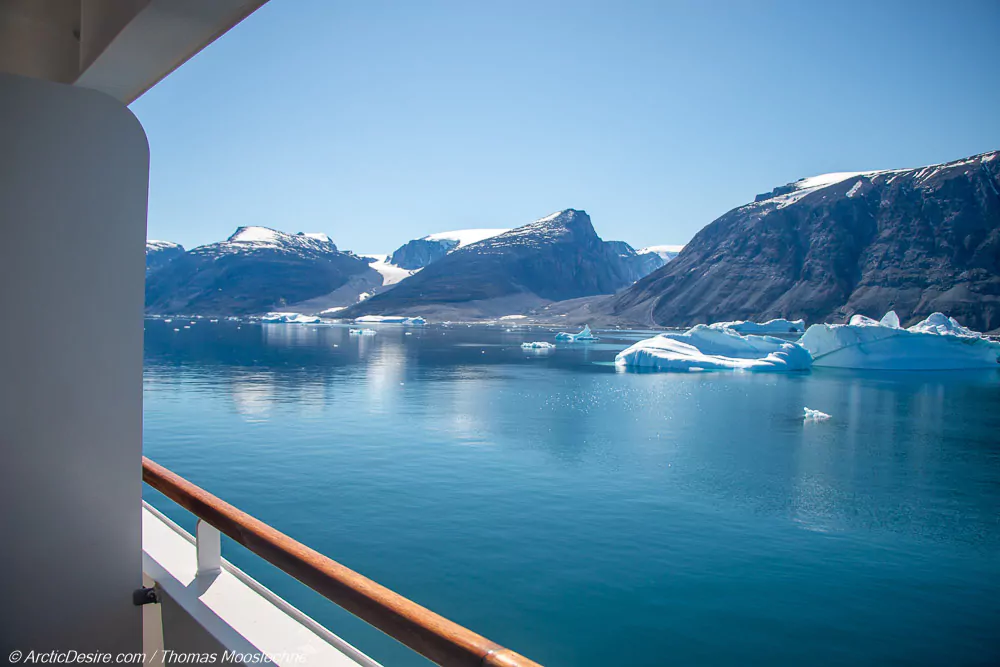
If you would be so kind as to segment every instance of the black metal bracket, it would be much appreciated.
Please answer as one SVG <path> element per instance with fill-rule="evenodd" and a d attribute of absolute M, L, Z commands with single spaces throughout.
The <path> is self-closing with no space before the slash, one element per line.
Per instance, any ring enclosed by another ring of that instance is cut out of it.
<path fill-rule="evenodd" d="M 148 604 L 155 604 L 160 602 L 160 601 L 155 588 L 151 587 L 142 587 L 133 591 L 132 598 L 133 604 L 136 606 L 140 606 Z"/>

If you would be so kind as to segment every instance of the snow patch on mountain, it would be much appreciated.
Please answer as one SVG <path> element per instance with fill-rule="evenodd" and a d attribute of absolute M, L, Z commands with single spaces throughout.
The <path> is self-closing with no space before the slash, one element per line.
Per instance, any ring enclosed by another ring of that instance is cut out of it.
<path fill-rule="evenodd" d="M 505 228 L 478 228 L 476 229 L 469 229 L 448 231 L 427 235 L 421 240 L 434 241 L 453 241 L 457 243 L 456 249 L 511 231 Z"/>
<path fill-rule="evenodd" d="M 666 262 L 668 262 L 676 257 L 684 247 L 684 245 L 656 245 L 649 246 L 636 250 L 637 254 L 641 255 L 653 253 L 659 256 Z"/>

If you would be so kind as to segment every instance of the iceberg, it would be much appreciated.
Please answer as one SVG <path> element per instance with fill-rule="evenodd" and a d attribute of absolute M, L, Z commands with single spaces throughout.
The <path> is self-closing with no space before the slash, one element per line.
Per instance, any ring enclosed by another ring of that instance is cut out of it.
<path fill-rule="evenodd" d="M 811 409 L 807 407 L 804 407 L 804 415 L 803 417 L 804 421 L 822 421 L 830 419 L 831 415 L 830 415 L 819 410 Z"/>
<path fill-rule="evenodd" d="M 267 323 L 284 323 L 307 324 L 321 323 L 321 318 L 314 316 L 309 316 L 298 313 L 290 312 L 272 312 L 262 316 L 261 321 Z"/>
<path fill-rule="evenodd" d="M 557 346 L 551 343 L 545 342 L 524 342 L 520 344 L 522 349 L 553 349 Z"/>
<path fill-rule="evenodd" d="M 556 334 L 555 339 L 561 341 L 575 342 L 582 341 L 596 341 L 600 339 L 593 335 L 588 325 L 585 325 L 583 329 L 578 333 L 574 334 L 565 332 L 560 332 Z"/>
<path fill-rule="evenodd" d="M 616 365 L 628 368 L 636 368 L 666 371 L 695 371 L 734 370 L 756 372 L 778 372 L 808 370 L 813 362 L 808 350 L 797 344 L 769 336 L 742 335 L 730 329 L 713 328 L 705 325 L 698 325 L 683 333 L 665 333 L 638 342 L 618 354 L 615 360 Z"/>
<path fill-rule="evenodd" d="M 349 335 L 372 336 L 376 335 L 377 331 L 373 329 L 361 328 L 349 328 Z"/>
<path fill-rule="evenodd" d="M 374 315 L 367 315 L 358 317 L 354 319 L 354 323 L 370 323 L 393 324 L 400 324 L 412 326 L 421 326 L 426 324 L 426 320 L 421 317 L 394 316 Z"/>
<path fill-rule="evenodd" d="M 805 322 L 801 319 L 792 321 L 785 319 L 774 319 L 761 323 L 747 321 L 715 322 L 709 326 L 716 329 L 730 329 L 741 334 L 778 334 L 801 333 L 805 331 Z"/>
<path fill-rule="evenodd" d="M 1000 343 L 991 340 L 982 334 L 962 326 L 955 320 L 940 313 L 935 313 L 909 328 L 900 328 L 897 315 L 892 310 L 879 321 L 859 314 L 853 316 L 847 324 L 818 324 L 810 326 L 798 342 L 812 353 L 815 366 L 875 370 L 952 370 L 982 368 L 997 368 L 1000 361 Z"/>

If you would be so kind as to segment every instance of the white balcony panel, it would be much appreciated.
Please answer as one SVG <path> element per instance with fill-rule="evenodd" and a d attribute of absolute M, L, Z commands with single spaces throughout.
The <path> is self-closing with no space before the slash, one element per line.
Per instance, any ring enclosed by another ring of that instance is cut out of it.
<path fill-rule="evenodd" d="M 198 561 L 195 538 L 144 502 L 142 521 L 143 549 L 143 572 L 192 620 L 223 649 L 247 653 L 263 653 L 275 658 L 274 664 L 287 666 L 380 667 L 377 663 L 297 609 L 224 559 L 219 571 L 198 575 Z M 179 650 L 191 645 L 204 645 L 203 641 L 176 641 L 191 625 L 185 621 L 172 626 L 165 608 L 163 635 L 164 648 L 171 651 L 172 635 Z"/>

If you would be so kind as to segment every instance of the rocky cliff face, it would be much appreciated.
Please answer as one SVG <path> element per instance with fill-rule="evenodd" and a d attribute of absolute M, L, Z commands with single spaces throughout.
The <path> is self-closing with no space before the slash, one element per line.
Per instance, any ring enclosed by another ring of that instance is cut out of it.
<path fill-rule="evenodd" d="M 150 240 L 146 242 L 146 271 L 147 275 L 151 272 L 162 268 L 174 259 L 184 254 L 185 250 L 181 245 L 172 242 L 164 241 Z"/>
<path fill-rule="evenodd" d="M 439 240 L 415 239 L 408 242 L 396 250 L 390 257 L 389 263 L 404 269 L 411 270 L 420 269 L 445 256 L 459 245 L 457 241 L 446 239 Z"/>
<path fill-rule="evenodd" d="M 668 326 L 737 319 L 805 318 L 808 322 L 840 321 L 857 312 L 876 318 L 893 308 L 905 323 L 922 319 L 934 311 L 944 312 L 976 330 L 1000 328 L 1000 153 L 996 151 L 949 163 L 921 168 L 875 172 L 833 174 L 801 180 L 757 197 L 754 202 L 728 212 L 702 230 L 675 259 L 602 306 L 609 314 L 625 320 Z"/>
<path fill-rule="evenodd" d="M 627 269 L 631 282 L 635 282 L 663 266 L 667 260 L 659 253 L 647 251 L 638 251 L 624 241 L 607 241 L 608 245 L 618 256 Z"/>
<path fill-rule="evenodd" d="M 484 228 L 480 229 L 468 229 L 437 233 L 418 239 L 412 240 L 397 249 L 389 258 L 389 263 L 402 269 L 415 270 L 425 267 L 431 263 L 438 260 L 457 249 L 509 231 L 508 229 Z"/>
<path fill-rule="evenodd" d="M 261 227 L 241 227 L 227 241 L 198 247 L 172 260 L 162 268 L 148 275 L 146 287 L 146 308 L 149 313 L 253 314 L 281 308 L 328 294 L 344 285 L 354 276 L 367 272 L 374 274 L 367 260 L 339 251 L 329 238 L 321 234 L 288 234 Z"/>
<path fill-rule="evenodd" d="M 596 233 L 588 215 L 582 211 L 567 209 L 529 224 L 460 248 L 430 264 L 389 291 L 371 298 L 345 312 L 346 317 L 367 314 L 441 312 L 441 307 L 454 309 L 461 304 L 469 305 L 468 317 L 487 316 L 515 312 L 549 302 L 597 294 L 608 294 L 632 283 L 633 270 L 621 258 L 615 246 L 604 242 Z M 497 304 L 497 312 L 491 311 L 490 302 Z"/>

